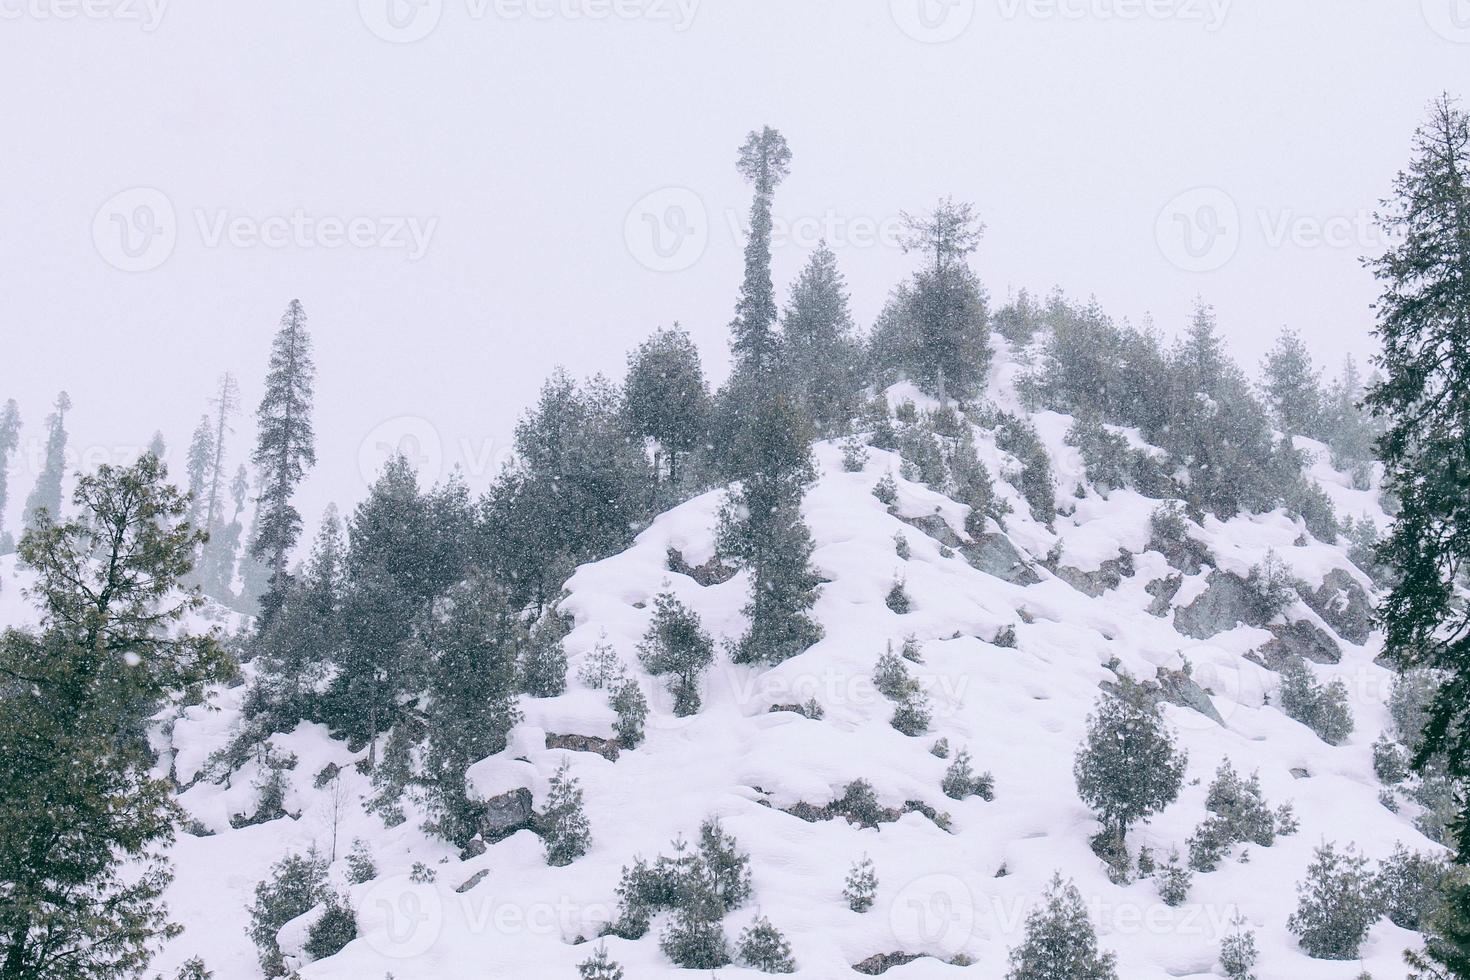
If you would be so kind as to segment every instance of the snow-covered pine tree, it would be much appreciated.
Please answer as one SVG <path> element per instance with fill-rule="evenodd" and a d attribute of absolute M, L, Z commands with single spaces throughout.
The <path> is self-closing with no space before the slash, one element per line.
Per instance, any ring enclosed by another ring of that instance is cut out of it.
<path fill-rule="evenodd" d="M 844 885 L 843 895 L 850 909 L 855 912 L 864 913 L 871 909 L 874 904 L 878 882 L 872 860 L 865 854 L 861 860 L 855 863 L 849 872 Z"/>
<path fill-rule="evenodd" d="M 1121 850 L 1129 826 L 1162 810 L 1179 795 L 1188 756 L 1176 748 L 1174 736 L 1165 728 L 1159 706 L 1150 692 L 1126 673 L 1119 673 L 1117 683 L 1103 694 L 1089 718 L 1087 736 L 1075 759 L 1074 772 L 1080 797 L 1096 812 L 1104 827 L 1098 843 L 1108 850 Z"/>
<path fill-rule="evenodd" d="M 1253 970 L 1259 955 L 1254 932 L 1246 928 L 1245 919 L 1237 913 L 1232 922 L 1232 932 L 1221 940 L 1219 959 L 1228 980 L 1257 980 Z"/>
<path fill-rule="evenodd" d="M 750 226 L 744 252 L 744 275 L 731 328 L 735 371 L 758 379 L 774 369 L 778 340 L 775 330 L 778 312 L 771 272 L 772 203 L 775 189 L 790 172 L 791 152 L 784 137 L 771 126 L 758 131 L 751 131 L 739 151 L 737 166 L 743 178 L 753 185 L 754 193 L 750 213 Z"/>
<path fill-rule="evenodd" d="M 624 980 L 624 971 L 620 964 L 610 958 L 605 944 L 599 944 L 591 957 L 579 963 L 577 967 L 580 980 Z"/>
<path fill-rule="evenodd" d="M 9 533 L 4 531 L 4 520 L 6 507 L 8 500 L 8 479 L 10 458 L 18 447 L 21 419 L 17 404 L 14 399 L 9 399 L 0 410 L 0 555 L 9 554 L 13 549 L 13 541 Z"/>
<path fill-rule="evenodd" d="M 1470 362 L 1466 362 L 1464 338 L 1470 330 L 1470 116 L 1446 94 L 1433 103 L 1428 121 L 1415 132 L 1411 165 L 1399 175 L 1379 221 L 1396 235 L 1396 242 L 1372 266 L 1384 289 L 1376 308 L 1384 379 L 1368 392 L 1367 404 L 1390 425 L 1377 447 L 1385 468 L 1385 488 L 1399 498 L 1400 508 L 1380 555 L 1398 576 L 1379 610 L 1385 633 L 1385 654 L 1403 670 L 1424 665 L 1446 672 L 1414 763 L 1421 771 L 1432 754 L 1445 752 L 1451 777 L 1470 778 L 1470 611 L 1454 599 L 1457 575 L 1470 553 L 1461 473 L 1470 468 L 1470 438 L 1465 421 L 1470 415 Z M 1470 820 L 1470 797 L 1460 798 L 1460 820 Z M 1466 835 L 1458 858 L 1470 862 L 1470 835 Z"/>
<path fill-rule="evenodd" d="M 630 749 L 637 747 L 644 739 L 644 728 L 648 710 L 647 701 L 637 681 L 631 677 L 622 681 L 617 688 L 610 692 L 609 705 L 616 714 L 615 730 L 620 744 L 625 748 Z"/>
<path fill-rule="evenodd" d="M 565 759 L 551 778 L 545 806 L 539 821 L 548 865 L 565 866 L 586 853 L 591 840 L 591 830 L 583 809 L 583 797 L 579 781 L 569 773 L 570 765 Z"/>
<path fill-rule="evenodd" d="M 764 973 L 777 974 L 787 974 L 796 972 L 796 964 L 793 958 L 789 941 L 765 916 L 757 916 L 750 926 L 743 930 L 736 943 L 737 957 L 741 964 Z"/>
<path fill-rule="evenodd" d="M 187 487 L 190 500 L 188 518 L 190 524 L 205 530 L 203 520 L 209 467 L 214 455 L 212 426 L 207 414 L 202 415 L 192 435 L 186 458 L 186 469 Z"/>
<path fill-rule="evenodd" d="M 310 335 L 306 328 L 306 315 L 300 301 L 293 298 L 284 313 L 273 341 L 263 397 L 256 411 L 258 435 L 252 459 L 261 476 L 261 490 L 255 539 L 250 542 L 251 554 L 271 567 L 271 587 L 261 600 L 262 623 L 268 623 L 286 594 L 287 557 L 295 546 L 301 530 L 301 517 L 291 500 L 306 471 L 316 463 L 312 408 L 315 372 Z"/>
<path fill-rule="evenodd" d="M 681 865 L 675 889 L 673 919 L 660 939 L 660 948 L 676 964 L 686 969 L 712 970 L 730 963 L 729 945 L 722 923 L 726 909 L 718 894 L 714 876 L 704 862 L 695 857 Z"/>
<path fill-rule="evenodd" d="M 1064 882 L 1058 873 L 1053 877 L 1043 898 L 1043 904 L 1028 913 L 1025 925 L 1026 934 L 1021 944 L 1010 952 L 1010 969 L 1005 980 L 1117 980 L 1115 954 L 1098 950 L 1096 935 L 1080 893 L 1073 882 Z"/>
<path fill-rule="evenodd" d="M 26 529 L 38 526 L 38 512 L 44 509 L 55 520 L 59 520 L 65 467 L 65 452 L 68 436 L 65 427 L 65 417 L 72 404 L 68 394 L 62 390 L 55 400 L 52 413 L 46 417 L 47 437 L 42 467 L 24 507 L 23 522 Z"/>
<path fill-rule="evenodd" d="M 239 409 L 239 386 L 232 373 L 226 372 L 220 376 L 216 392 L 210 402 L 214 414 L 210 421 L 211 441 L 211 453 L 205 475 L 203 491 L 204 497 L 201 518 L 203 528 L 211 537 L 203 546 L 200 563 L 202 569 L 207 569 L 215 562 L 214 553 L 218 547 L 220 526 L 223 520 L 224 500 L 229 478 L 226 474 L 226 436 L 233 433 L 232 422 Z"/>
<path fill-rule="evenodd" d="M 1340 853 L 1335 844 L 1328 842 L 1317 848 L 1304 880 L 1298 884 L 1298 908 L 1287 921 L 1287 928 L 1299 937 L 1300 946 L 1310 956 L 1321 959 L 1346 960 L 1356 959 L 1367 932 L 1381 914 L 1376 881 L 1367 867 L 1367 860 L 1350 845 Z"/>
<path fill-rule="evenodd" d="M 1323 396 L 1320 385 L 1320 371 L 1313 365 L 1311 355 L 1297 333 L 1289 328 L 1283 328 L 1275 344 L 1263 360 L 1261 390 L 1279 428 L 1285 433 L 1316 437 L 1320 431 Z"/>
<path fill-rule="evenodd" d="M 696 713 L 700 708 L 699 677 L 713 659 L 713 641 L 703 629 L 697 615 L 689 609 L 671 592 L 662 592 L 654 598 L 654 615 L 639 647 L 640 659 L 646 669 L 655 676 L 670 675 L 670 690 L 675 699 L 675 715 L 684 716 Z"/>
<path fill-rule="evenodd" d="M 726 910 L 733 910 L 743 904 L 749 896 L 752 888 L 748 854 L 741 851 L 735 838 L 724 831 L 717 819 L 709 818 L 701 824 L 699 842 L 699 856 L 711 873 L 714 891 Z"/>
<path fill-rule="evenodd" d="M 286 923 L 308 912 L 328 896 L 327 863 L 314 849 L 304 854 L 287 854 L 273 865 L 269 877 L 256 885 L 253 902 L 248 909 L 250 920 L 249 935 L 256 946 L 262 971 L 267 978 L 283 977 L 289 973 L 278 944 L 277 934 Z"/>
<path fill-rule="evenodd" d="M 654 441 L 657 448 L 653 468 L 654 478 L 661 488 L 672 488 L 676 492 L 685 476 L 680 463 L 703 447 L 709 432 L 710 395 L 705 381 L 698 352 L 687 333 L 676 323 L 671 330 L 660 329 L 628 356 L 628 366 L 623 388 L 628 411 L 640 435 Z M 666 496 L 666 502 L 675 503 L 673 496 Z"/>
<path fill-rule="evenodd" d="M 793 390 L 799 392 L 805 403 L 805 412 L 819 437 L 830 437 L 842 433 L 857 413 L 861 399 L 859 376 L 860 349 L 854 337 L 855 329 L 848 305 L 848 294 L 844 278 L 837 267 L 836 256 L 824 241 L 814 250 L 792 288 L 782 321 L 782 351 Z"/>

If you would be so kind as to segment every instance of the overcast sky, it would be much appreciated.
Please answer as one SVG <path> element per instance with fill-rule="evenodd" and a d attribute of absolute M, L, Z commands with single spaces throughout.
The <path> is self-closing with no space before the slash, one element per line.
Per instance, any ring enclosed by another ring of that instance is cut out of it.
<path fill-rule="evenodd" d="M 1237 358 L 1254 365 L 1281 325 L 1296 327 L 1325 362 L 1369 354 L 1373 282 L 1358 257 L 1381 247 L 1366 219 L 1407 157 L 1410 134 L 1437 92 L 1470 95 L 1470 0 L 416 0 L 181 4 L 164 0 L 0 0 L 0 215 L 0 398 L 17 398 L 27 427 L 11 481 L 10 528 L 31 485 L 47 406 L 59 388 L 71 392 L 72 467 L 131 452 L 162 428 L 179 472 L 184 446 L 222 371 L 238 375 L 248 411 L 258 401 L 270 339 L 290 298 L 304 302 L 316 344 L 318 465 L 301 496 L 309 526 L 329 499 L 352 505 L 388 446 L 417 439 L 428 477 L 461 463 L 479 488 L 503 459 L 515 419 L 553 366 L 620 376 L 626 351 L 657 326 L 680 321 L 701 345 L 710 374 L 722 378 L 749 191 L 734 171 L 735 149 L 753 126 L 778 126 L 793 149 L 792 176 L 777 190 L 775 274 L 782 295 L 819 236 L 835 247 L 864 330 L 914 261 L 893 244 L 897 217 L 948 194 L 973 202 L 989 227 L 973 262 L 997 305 L 1020 287 L 1096 297 L 1112 315 L 1178 332 L 1198 294 L 1214 305 Z M 228 447 L 242 461 L 255 435 L 247 413 Z"/>

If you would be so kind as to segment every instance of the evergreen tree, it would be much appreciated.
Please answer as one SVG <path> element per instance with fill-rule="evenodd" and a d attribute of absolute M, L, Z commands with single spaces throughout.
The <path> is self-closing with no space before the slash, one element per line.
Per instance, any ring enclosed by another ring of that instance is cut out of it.
<path fill-rule="evenodd" d="M 863 913 L 871 909 L 874 903 L 878 883 L 872 860 L 866 854 L 860 861 L 854 864 L 847 877 L 844 887 L 843 894 L 849 908 L 854 912 Z"/>
<path fill-rule="evenodd" d="M 698 353 L 687 332 L 676 325 L 670 330 L 660 329 L 629 356 L 624 396 L 628 411 L 639 434 L 654 441 L 657 447 L 653 469 L 654 479 L 669 487 L 678 488 L 682 475 L 679 463 L 701 448 L 707 438 L 710 412 L 709 396 Z"/>
<path fill-rule="evenodd" d="M 18 449 L 21 420 L 16 402 L 10 398 L 0 410 L 0 556 L 14 550 L 10 535 L 4 531 L 5 512 L 8 501 L 8 475 L 11 455 Z"/>
<path fill-rule="evenodd" d="M 1220 963 L 1228 980 L 1257 980 L 1253 970 L 1259 955 L 1254 932 L 1245 928 L 1245 920 L 1237 914 L 1232 923 L 1234 931 L 1222 939 L 1220 950 Z"/>
<path fill-rule="evenodd" d="M 858 355 L 845 280 L 837 267 L 835 255 L 823 241 L 812 254 L 792 289 L 783 318 L 783 357 L 791 386 L 804 400 L 806 414 L 820 436 L 832 436 L 842 432 L 856 414 L 859 404 Z"/>
<path fill-rule="evenodd" d="M 267 978 L 284 977 L 290 974 L 278 944 L 278 933 L 285 924 L 311 910 L 328 896 L 327 863 L 313 850 L 304 855 L 292 854 L 285 856 L 272 867 L 270 877 L 258 883 L 254 893 L 254 902 L 249 908 L 250 921 L 249 934 L 257 949 L 262 971 Z"/>
<path fill-rule="evenodd" d="M 1064 883 L 1058 873 L 1052 880 L 1044 897 L 1044 904 L 1027 915 L 1026 934 L 1021 945 L 1010 952 L 1011 968 L 1005 980 L 1116 980 L 1115 954 L 1099 952 L 1096 936 L 1081 895 L 1073 883 Z"/>
<path fill-rule="evenodd" d="M 1466 524 L 1464 485 L 1470 470 L 1470 363 L 1464 338 L 1470 334 L 1470 117 L 1447 95 L 1434 102 L 1429 121 L 1415 133 L 1411 166 L 1396 178 L 1393 195 L 1378 220 L 1398 234 L 1398 242 L 1373 264 L 1384 291 L 1376 307 L 1385 378 L 1370 390 L 1366 401 L 1390 426 L 1377 446 L 1385 467 L 1385 488 L 1400 500 L 1400 510 L 1380 554 L 1399 576 L 1379 610 L 1385 632 L 1385 652 L 1402 670 L 1423 665 L 1443 670 L 1447 677 L 1437 696 L 1414 766 L 1422 771 L 1431 756 L 1442 753 L 1448 774 L 1461 780 L 1470 776 L 1470 611 L 1456 599 L 1458 574 L 1470 552 L 1470 528 Z M 1470 820 L 1470 797 L 1460 798 L 1460 821 Z M 1460 861 L 1470 861 L 1470 852 L 1462 843 Z"/>
<path fill-rule="evenodd" d="M 1356 959 L 1367 932 L 1380 915 L 1379 901 L 1374 876 L 1367 870 L 1367 860 L 1350 846 L 1341 854 L 1331 842 L 1317 848 L 1305 881 L 1298 884 L 1298 908 L 1287 921 L 1288 929 L 1298 936 L 1302 949 L 1313 958 L 1336 960 Z"/>
<path fill-rule="evenodd" d="M 748 854 L 741 851 L 734 837 L 724 832 L 717 819 L 709 818 L 700 827 L 699 856 L 710 873 L 713 890 L 726 910 L 738 908 L 749 896 L 752 889 Z"/>
<path fill-rule="evenodd" d="M 524 642 L 524 632 L 502 589 L 489 581 L 473 579 L 451 592 L 449 608 L 429 637 L 428 704 L 425 717 L 428 740 L 425 768 L 432 831 L 463 847 L 478 833 L 481 806 L 468 796 L 464 775 L 471 764 L 505 749 L 508 733 L 521 717 L 516 701 L 517 647 Z"/>
<path fill-rule="evenodd" d="M 65 451 L 68 437 L 65 427 L 65 416 L 72 403 L 67 393 L 63 391 L 58 394 L 51 414 L 46 418 L 47 437 L 42 468 L 24 506 L 24 525 L 27 529 L 39 526 L 39 512 L 45 510 L 54 520 L 59 519 L 65 463 Z"/>
<path fill-rule="evenodd" d="M 590 958 L 579 963 L 577 968 L 579 973 L 580 980 L 624 980 L 624 972 L 621 966 L 610 958 L 605 945 L 599 945 Z"/>
<path fill-rule="evenodd" d="M 563 761 L 551 779 L 545 807 L 540 819 L 547 864 L 554 866 L 565 866 L 586 853 L 591 839 L 590 826 L 583 811 L 583 796 L 578 780 L 569 774 L 569 762 Z"/>
<path fill-rule="evenodd" d="M 213 431 L 207 415 L 202 415 L 193 433 L 187 454 L 186 465 L 187 487 L 189 498 L 188 520 L 191 525 L 202 528 L 209 469 L 214 453 Z"/>
<path fill-rule="evenodd" d="M 644 726 L 648 711 L 647 702 L 637 681 L 630 678 L 624 680 L 612 693 L 609 699 L 609 705 L 617 715 L 615 727 L 619 743 L 626 748 L 634 748 L 644 740 Z"/>
<path fill-rule="evenodd" d="M 166 460 L 167 452 L 167 447 L 163 434 L 161 430 L 155 430 L 145 451 L 153 455 L 161 461 Z"/>
<path fill-rule="evenodd" d="M 204 512 L 202 517 L 204 530 L 213 537 L 222 517 L 227 477 L 225 473 L 226 435 L 233 433 L 232 421 L 239 408 L 239 391 L 237 382 L 231 373 L 227 372 L 221 376 L 216 394 L 210 403 L 213 407 L 214 416 L 211 422 L 211 454 L 204 489 Z M 206 541 L 205 550 L 211 549 L 212 543 Z"/>
<path fill-rule="evenodd" d="M 1461 877 L 1446 884 L 1445 894 L 1430 922 L 1424 950 L 1410 950 L 1405 957 L 1414 970 L 1410 980 L 1462 980 L 1470 975 L 1470 883 Z"/>
<path fill-rule="evenodd" d="M 741 963 L 760 972 L 776 974 L 795 973 L 796 965 L 792 957 L 790 944 L 782 933 L 764 916 L 758 916 L 747 929 L 742 932 L 737 942 L 737 955 Z"/>
<path fill-rule="evenodd" d="M 726 909 L 717 894 L 713 874 L 705 864 L 696 857 L 679 867 L 674 888 L 674 918 L 660 939 L 660 949 L 678 965 L 686 969 L 716 969 L 730 962 L 728 942 L 721 922 Z"/>
<path fill-rule="evenodd" d="M 314 431 L 311 418 L 315 369 L 304 309 L 298 300 L 293 299 L 286 309 L 273 342 L 263 397 L 256 411 L 258 434 L 253 460 L 261 475 L 258 526 L 250 548 L 253 556 L 267 562 L 271 569 L 271 586 L 262 601 L 262 623 L 268 623 L 285 595 L 286 558 L 294 547 L 301 531 L 301 518 L 291 500 L 307 469 L 316 463 Z"/>
<path fill-rule="evenodd" d="M 700 708 L 699 677 L 713 659 L 713 641 L 703 629 L 696 614 L 683 605 L 670 591 L 655 596 L 654 615 L 639 647 L 640 661 L 654 675 L 671 675 L 670 690 L 675 699 L 675 715 L 684 716 L 696 713 Z"/>
<path fill-rule="evenodd" d="M 199 535 L 182 520 L 187 505 L 156 458 L 147 454 L 130 467 L 105 466 L 79 480 L 72 497 L 76 515 L 61 523 L 44 507 L 20 542 L 20 558 L 37 573 L 31 594 L 41 610 L 38 635 L 11 629 L 0 636 L 0 796 L 0 879 L 6 883 L 0 910 L 0 977 L 43 980 L 55 977 L 102 980 L 142 973 L 160 941 L 177 933 L 160 898 L 172 875 L 161 852 L 172 841 L 175 812 L 168 784 L 149 775 L 155 761 L 146 744 L 144 722 L 166 700 L 225 676 L 229 665 L 213 639 L 176 628 L 200 600 L 179 587 Z"/>
<path fill-rule="evenodd" d="M 1116 685 L 1099 699 L 1093 714 L 1089 716 L 1087 738 L 1077 755 L 1074 770 L 1080 798 L 1095 810 L 1104 827 L 1098 843 L 1111 848 L 1121 848 L 1129 825 L 1160 811 L 1178 797 L 1188 757 L 1176 748 L 1173 736 L 1164 726 L 1158 704 L 1145 687 L 1123 672 Z"/>
<path fill-rule="evenodd" d="M 357 936 L 357 923 L 355 913 L 342 895 L 334 891 L 328 891 L 323 911 L 309 927 L 307 939 L 303 947 L 304 952 L 313 962 L 336 954 Z"/>
<path fill-rule="evenodd" d="M 744 253 L 744 276 L 732 325 L 732 348 L 736 371 L 758 379 L 775 367 L 779 339 L 776 334 L 777 304 L 770 270 L 771 260 L 772 206 L 775 188 L 789 174 L 791 153 L 785 139 L 777 130 L 768 126 L 749 133 L 739 152 L 737 167 L 742 176 L 753 185 L 754 191 L 750 214 L 750 227 Z"/>
<path fill-rule="evenodd" d="M 1314 366 L 1309 352 L 1296 332 L 1284 327 L 1274 346 L 1262 363 L 1262 392 L 1278 426 L 1284 433 L 1314 436 L 1320 431 L 1319 422 L 1322 411 L 1322 393 L 1320 389 L 1320 373 Z"/>
<path fill-rule="evenodd" d="M 531 629 L 527 641 L 523 646 L 518 668 L 519 688 L 521 692 L 534 697 L 554 697 L 566 691 L 567 660 L 563 640 L 569 628 L 567 620 L 552 609 L 548 609 Z"/>

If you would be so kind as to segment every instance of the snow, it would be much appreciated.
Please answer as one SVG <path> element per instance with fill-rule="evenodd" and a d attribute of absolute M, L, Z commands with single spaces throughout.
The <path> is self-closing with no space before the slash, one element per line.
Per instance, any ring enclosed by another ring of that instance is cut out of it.
<path fill-rule="evenodd" d="M 338 859 L 358 836 L 369 843 L 381 877 L 349 887 L 340 859 L 332 875 L 359 913 L 360 937 L 335 957 L 301 967 L 304 980 L 570 977 L 615 909 L 618 871 L 636 855 L 652 858 L 713 814 L 752 856 L 754 896 L 725 923 L 732 940 L 760 910 L 790 938 L 801 977 L 840 977 L 873 953 L 931 953 L 888 974 L 898 980 L 962 976 L 944 960 L 962 952 L 977 964 L 964 976 L 1001 977 L 1028 910 L 1055 871 L 1076 880 L 1122 977 L 1139 980 L 1217 976 L 1216 952 L 1237 910 L 1258 930 L 1261 977 L 1335 980 L 1363 968 L 1384 979 L 1403 975 L 1402 954 L 1418 937 L 1383 921 L 1369 935 L 1360 967 L 1306 958 L 1284 926 L 1314 847 L 1323 841 L 1354 842 L 1373 860 L 1386 856 L 1397 842 L 1432 850 L 1407 817 L 1380 806 L 1369 746 L 1385 723 L 1391 673 L 1373 662 L 1382 640 L 1346 643 L 1341 664 L 1313 667 L 1319 679 L 1346 681 L 1358 728 L 1343 746 L 1332 747 L 1267 703 L 1276 676 L 1243 658 L 1270 634 L 1244 626 L 1198 642 L 1148 612 L 1147 582 L 1175 572 L 1146 547 L 1153 501 L 1127 490 L 1072 498 L 1082 463 L 1063 440 L 1070 418 L 1046 412 L 1030 416 L 1053 459 L 1060 502 L 1076 507 L 1050 530 L 1032 521 L 1016 489 L 996 481 L 1016 509 L 1005 521 L 1008 537 L 1037 563 L 1060 539 L 1063 563 L 1090 572 L 1123 549 L 1134 555 L 1136 574 L 1094 599 L 1042 570 L 1039 584 L 1021 587 L 984 574 L 884 508 L 870 490 L 886 472 L 898 480 L 898 515 L 939 515 L 962 537 L 966 507 L 900 477 L 897 456 L 874 449 L 862 473 L 844 473 L 837 444 L 817 445 L 820 476 L 803 503 L 824 585 L 815 610 L 826 637 L 803 655 L 771 669 L 732 665 L 722 652 L 702 681 L 703 710 L 676 719 L 662 679 L 646 676 L 635 654 L 659 591 L 673 590 L 720 643 L 744 631 L 745 574 L 706 588 L 665 566 L 671 546 L 695 566 L 710 558 L 720 493 L 705 493 L 659 516 L 624 553 L 577 569 L 561 607 L 576 623 L 567 638 L 569 691 L 556 699 L 523 700 L 524 719 L 505 751 L 470 768 L 469 783 L 482 798 L 526 786 L 542 802 L 549 777 L 565 759 L 581 783 L 594 838 L 589 852 L 568 867 L 546 867 L 539 840 L 524 830 L 468 860 L 420 829 L 422 815 L 410 801 L 407 822 L 390 829 L 361 807 L 371 785 L 351 764 L 364 757 L 311 723 L 271 739 L 275 750 L 296 754 L 285 805 L 300 818 L 231 830 L 230 815 L 251 810 L 255 762 L 235 774 L 229 787 L 194 778 L 238 722 L 243 687 L 225 690 L 174 718 L 167 760 L 184 786 L 179 802 L 212 836 L 181 835 L 172 852 L 178 875 L 167 897 L 185 931 L 154 964 L 167 975 L 188 956 L 202 954 L 219 980 L 259 976 L 245 928 L 254 885 L 284 853 L 337 844 Z M 1128 839 L 1163 858 L 1203 820 L 1205 788 L 1224 757 L 1243 775 L 1258 770 L 1269 803 L 1294 803 L 1302 831 L 1197 877 L 1186 905 L 1166 908 L 1150 879 L 1116 887 L 1087 843 L 1097 824 L 1075 793 L 1071 762 L 1111 661 L 1144 678 L 1188 663 L 1227 724 L 1169 704 L 1164 713 L 1190 758 L 1182 797 Z M 1277 511 L 1194 527 L 1219 569 L 1243 576 L 1272 549 L 1309 584 L 1336 567 L 1356 572 L 1340 546 L 1303 538 L 1302 524 Z M 546 732 L 612 737 L 607 696 L 576 681 L 578 663 L 599 643 L 611 645 L 651 700 L 646 743 L 611 762 L 593 753 L 545 749 Z M 893 706 L 871 685 L 874 659 L 912 633 L 922 645 L 923 663 L 908 665 L 934 707 L 930 733 L 906 738 L 887 724 Z M 868 779 L 885 807 L 919 800 L 952 817 L 948 831 L 916 812 L 869 830 L 838 820 L 810 824 L 781 811 L 799 802 L 825 805 L 853 779 Z M 946 762 L 928 751 L 940 736 L 995 776 L 995 800 L 949 800 L 939 790 Z M 1310 470 L 1340 511 L 1387 522 L 1372 492 L 1358 491 L 1326 461 L 1325 446 L 1307 445 L 1319 457 Z M 643 941 L 606 940 L 631 978 L 686 977 L 657 950 L 658 925 Z M 866 853 L 880 881 L 875 909 L 859 916 L 840 898 L 846 872 Z M 0 560 L 0 623 L 34 624 L 13 557 Z M 338 814 L 313 780 L 328 763 L 339 765 L 349 804 Z M 999 404 L 1006 406 L 1017 365 L 1001 355 L 991 381 Z M 894 579 L 904 580 L 914 608 L 900 617 L 883 603 Z M 769 708 L 814 698 L 826 709 L 821 721 Z M 1210 567 L 1185 578 L 1174 604 L 1187 604 L 1203 590 Z M 980 456 L 997 476 L 1006 470 L 991 438 L 977 431 Z M 888 397 L 930 405 L 919 391 L 899 386 Z M 408 878 L 419 861 L 438 872 L 433 883 Z M 990 643 L 1004 626 L 1016 628 L 1015 648 Z M 907 561 L 893 549 L 899 531 L 912 547 Z M 1290 614 L 1328 628 L 1299 602 Z M 286 948 L 299 944 L 304 923 L 291 924 Z M 455 889 L 483 869 L 484 880 L 461 894 Z M 758 975 L 733 966 L 717 972 L 729 978 Z"/>

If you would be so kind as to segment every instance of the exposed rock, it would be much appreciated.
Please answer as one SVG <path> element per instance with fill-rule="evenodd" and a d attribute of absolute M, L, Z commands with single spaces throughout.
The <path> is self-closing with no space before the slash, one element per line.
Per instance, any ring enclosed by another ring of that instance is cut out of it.
<path fill-rule="evenodd" d="M 1307 769 L 1294 767 L 1289 770 L 1294 779 L 1310 778 L 1311 774 Z"/>
<path fill-rule="evenodd" d="M 1207 576 L 1207 589 L 1187 606 L 1176 609 L 1173 622 L 1176 630 L 1183 635 L 1196 639 L 1206 639 L 1244 623 L 1253 626 L 1263 626 L 1266 622 L 1260 617 L 1259 606 L 1254 595 L 1239 576 L 1216 570 Z"/>
<path fill-rule="evenodd" d="M 678 549 L 671 547 L 667 549 L 666 564 L 669 571 L 687 575 L 704 587 L 723 583 L 733 577 L 738 569 L 722 564 L 716 555 L 700 566 L 690 566 Z"/>
<path fill-rule="evenodd" d="M 973 543 L 963 545 L 960 550 L 972 566 L 981 571 L 1017 585 L 1031 585 L 1041 581 L 1041 577 L 1004 534 L 991 532 L 982 535 Z"/>
<path fill-rule="evenodd" d="M 1091 597 L 1096 597 L 1112 589 L 1117 588 L 1124 578 L 1134 574 L 1133 554 L 1121 548 L 1117 557 L 1102 562 L 1097 570 L 1090 572 L 1083 572 L 1073 567 L 1060 565 L 1054 569 L 1055 574 L 1074 588 Z"/>
<path fill-rule="evenodd" d="M 860 827 L 874 828 L 883 823 L 890 823 L 898 820 L 906 813 L 918 813 L 928 818 L 943 829 L 947 829 L 949 822 L 947 816 L 922 801 L 907 800 L 901 808 L 876 806 L 860 810 L 851 806 L 849 796 L 844 795 L 821 807 L 801 800 L 782 811 L 812 824 L 842 818 Z"/>
<path fill-rule="evenodd" d="M 914 518 L 895 515 L 903 522 L 919 530 L 943 545 L 955 549 L 962 549 L 965 543 L 961 538 L 939 514 L 932 514 Z"/>
<path fill-rule="evenodd" d="M 1264 644 L 1260 649 L 1247 655 L 1249 659 L 1273 671 L 1279 671 L 1283 665 L 1298 656 L 1319 664 L 1335 664 L 1341 661 L 1341 650 L 1333 639 L 1321 629 L 1308 621 L 1298 621 L 1287 624 L 1274 624 L 1267 627 L 1273 635 L 1273 639 Z"/>
<path fill-rule="evenodd" d="M 572 734 L 557 734 L 547 733 L 545 739 L 546 748 L 597 753 L 610 761 L 615 761 L 619 758 L 620 744 L 616 738 L 608 739 L 598 737 Z"/>
<path fill-rule="evenodd" d="M 923 957 L 928 954 L 912 954 L 901 952 L 875 954 L 853 965 L 853 970 L 861 974 L 870 975 L 880 975 L 890 969 L 907 964 Z"/>
<path fill-rule="evenodd" d="M 481 869 L 475 873 L 461 884 L 455 888 L 456 893 L 465 893 L 480 883 L 489 873 L 489 869 Z"/>
<path fill-rule="evenodd" d="M 1201 542 L 1187 535 L 1178 540 L 1164 540 L 1156 535 L 1149 540 L 1148 548 L 1162 554 L 1170 566 L 1188 575 L 1198 574 L 1204 565 L 1210 563 L 1212 557 L 1207 547 Z"/>
<path fill-rule="evenodd" d="M 481 835 L 488 843 L 494 843 L 524 829 L 534 829 L 533 796 L 527 788 L 518 788 L 486 800 L 484 811 L 481 817 Z"/>
<path fill-rule="evenodd" d="M 1145 591 L 1154 598 L 1147 610 L 1151 615 L 1162 617 L 1168 614 L 1174 597 L 1182 586 L 1183 578 L 1182 574 L 1174 574 L 1159 579 L 1151 580 L 1145 587 Z"/>
<path fill-rule="evenodd" d="M 1169 670 L 1161 667 L 1156 671 L 1157 682 L 1163 699 L 1172 704 L 1194 710 L 1208 717 L 1223 727 L 1225 722 L 1208 695 L 1189 674 L 1182 670 Z"/>
<path fill-rule="evenodd" d="M 1300 589 L 1300 593 L 1306 604 L 1334 629 L 1344 639 L 1355 644 L 1362 644 L 1368 639 L 1371 629 L 1372 603 L 1367 593 L 1353 576 L 1346 569 L 1337 568 L 1328 572 L 1317 590 Z"/>

